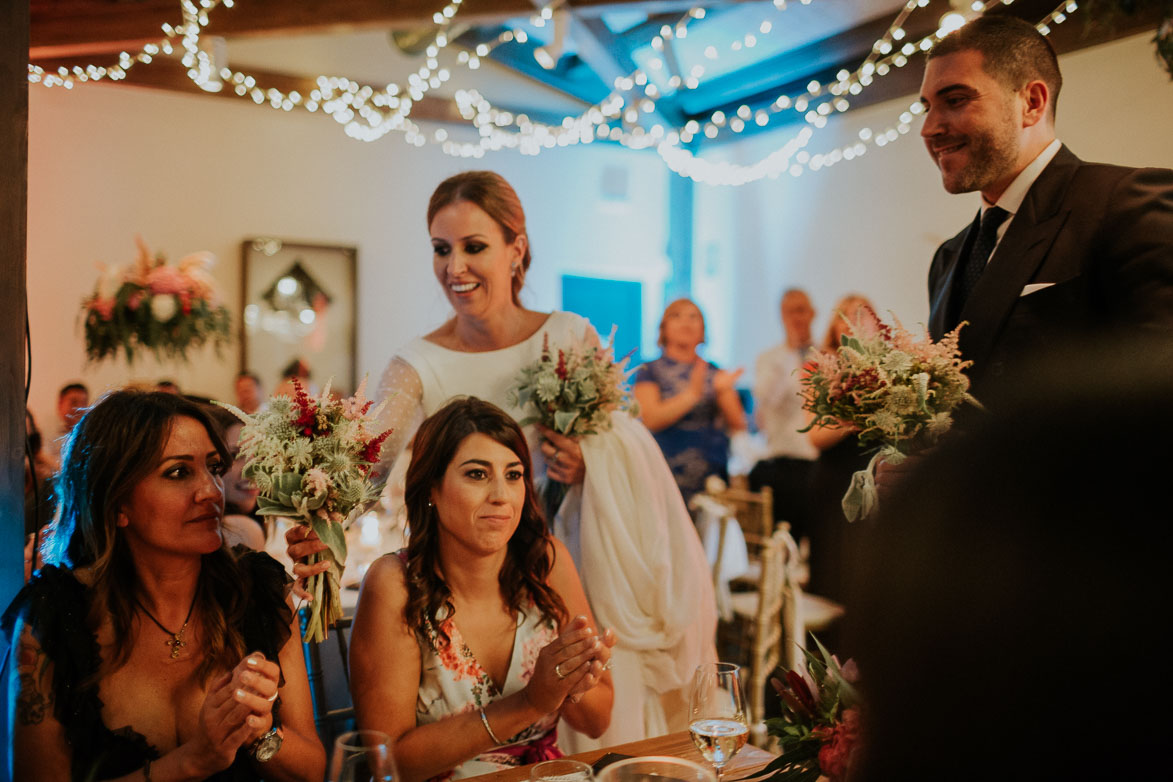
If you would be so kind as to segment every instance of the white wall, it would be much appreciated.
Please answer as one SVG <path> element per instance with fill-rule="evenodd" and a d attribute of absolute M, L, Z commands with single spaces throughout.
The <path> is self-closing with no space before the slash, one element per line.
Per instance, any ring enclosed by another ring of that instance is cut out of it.
<path fill-rule="evenodd" d="M 777 299 L 785 288 L 800 285 L 811 292 L 817 311 L 815 339 L 821 339 L 834 304 L 843 293 L 860 292 L 870 297 L 882 314 L 892 310 L 908 327 L 928 319 L 926 276 L 936 246 L 963 228 L 978 209 L 978 194 L 947 195 L 918 135 L 921 122 L 917 119 L 909 134 L 882 148 L 871 148 L 863 157 L 793 179 L 789 174 L 734 189 L 708 186 L 697 187 L 698 254 L 698 267 L 708 241 L 722 261 L 720 275 L 730 278 L 723 301 L 725 320 L 716 320 L 713 349 L 719 361 L 752 369 L 755 354 L 781 338 Z M 1064 84 L 1058 106 L 1057 136 L 1084 159 L 1140 166 L 1173 167 L 1173 84 L 1155 60 L 1149 33 L 1061 57 Z M 855 140 L 861 127 L 890 128 L 915 97 L 911 96 L 853 112 L 831 123 L 806 148 L 812 155 Z M 787 141 L 789 132 L 763 134 L 719 151 L 713 156 L 749 165 Z"/>
<path fill-rule="evenodd" d="M 516 186 L 526 207 L 535 259 L 524 300 L 539 310 L 558 306 L 560 273 L 596 274 L 648 282 L 645 311 L 654 323 L 662 305 L 657 287 L 665 272 L 667 170 L 655 155 L 601 145 L 551 150 L 533 159 L 503 152 L 473 163 L 447 157 L 435 148 L 409 148 L 395 135 L 369 145 L 347 139 L 333 120 L 208 97 L 190 97 L 116 86 L 84 85 L 70 91 L 30 86 L 29 299 L 34 357 L 31 405 L 43 429 L 55 429 L 55 390 L 67 380 L 83 378 L 96 390 L 135 379 L 175 378 L 185 389 L 227 397 L 240 359 L 234 348 L 217 361 L 210 353 L 185 366 L 107 364 L 86 368 L 77 317 L 80 301 L 93 289 L 96 262 L 121 263 L 132 260 L 136 232 L 172 259 L 205 248 L 220 257 L 216 273 L 229 308 L 239 310 L 240 240 L 257 235 L 359 246 L 359 371 L 377 375 L 397 345 L 440 322 L 449 310 L 432 276 L 424 213 L 427 197 L 441 178 L 469 167 L 496 168 Z M 925 272 L 935 245 L 961 228 L 977 208 L 976 196 L 946 196 L 915 133 L 829 170 L 733 188 L 696 187 L 694 287 L 710 324 L 710 354 L 723 364 L 752 367 L 754 355 L 780 337 L 776 299 L 785 286 L 802 285 L 812 291 L 822 330 L 834 300 L 856 289 L 911 324 L 926 318 Z M 1173 166 L 1168 130 L 1173 122 L 1173 85 L 1156 63 L 1147 34 L 1064 57 L 1058 133 L 1080 156 L 1138 165 Z M 812 141 L 810 152 L 829 148 L 870 123 L 890 124 L 910 98 L 851 113 Z M 719 154 L 749 163 L 786 139 L 772 133 L 722 148 Z M 600 180 L 614 166 L 625 171 L 630 187 L 627 201 L 605 200 L 599 196 Z"/>
<path fill-rule="evenodd" d="M 526 208 L 534 262 L 523 299 L 533 308 L 550 310 L 559 303 L 561 272 L 598 275 L 609 271 L 626 280 L 663 276 L 668 174 L 654 153 L 635 154 L 612 145 L 550 150 L 535 158 L 504 151 L 475 162 L 450 158 L 434 147 L 410 148 L 395 134 L 370 144 L 351 140 L 328 117 L 280 112 L 246 102 L 91 84 L 72 90 L 30 86 L 28 286 L 34 360 L 30 404 L 43 431 L 56 429 L 55 392 L 66 381 L 83 378 L 94 392 L 135 379 L 175 378 L 183 389 L 228 398 L 240 357 L 235 345 L 218 361 L 210 350 L 187 366 L 118 363 L 87 367 L 77 315 L 81 300 L 92 291 L 99 263 L 131 262 L 136 232 L 172 260 L 204 248 L 219 256 L 215 273 L 229 309 L 239 312 L 241 240 L 258 235 L 359 247 L 358 371 L 378 376 L 396 346 L 440 323 L 450 310 L 432 275 L 430 244 L 424 218 L 428 195 L 442 178 L 467 168 L 493 168 L 513 182 Z M 628 202 L 605 200 L 598 195 L 604 170 L 623 168 L 630 185 Z"/>

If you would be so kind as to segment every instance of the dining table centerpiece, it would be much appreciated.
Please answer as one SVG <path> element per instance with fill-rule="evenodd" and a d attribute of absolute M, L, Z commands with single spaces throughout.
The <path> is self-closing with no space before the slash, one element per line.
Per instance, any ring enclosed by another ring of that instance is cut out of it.
<path fill-rule="evenodd" d="M 320 641 L 326 638 L 330 626 L 344 615 L 339 590 L 347 555 L 346 526 L 379 497 L 384 483 L 371 475 L 390 429 L 377 434 L 375 423 L 384 403 L 372 410 L 373 402 L 365 398 L 366 378 L 352 397 L 344 399 L 331 395 L 329 382 L 318 397 L 311 397 L 297 378 L 293 378 L 294 396 L 272 396 L 264 408 L 250 415 L 229 404 L 220 403 L 244 422 L 239 439 L 240 457 L 246 462 L 241 474 L 258 487 L 257 514 L 284 517 L 311 529 L 328 549 L 310 555 L 307 564 L 329 561 L 329 569 L 309 578 L 306 589 L 312 597 L 303 640 Z"/>
<path fill-rule="evenodd" d="M 803 649 L 805 666 L 803 670 L 786 670 L 782 678 L 771 678 L 771 685 L 781 700 L 781 716 L 766 720 L 767 733 L 777 739 L 780 755 L 752 777 L 755 782 L 813 782 L 820 779 L 841 782 L 847 781 L 860 753 L 863 707 L 860 695 L 855 686 L 860 676 L 853 660 L 842 664 L 812 635 L 818 652 Z"/>
<path fill-rule="evenodd" d="M 626 383 L 632 371 L 627 366 L 631 354 L 616 361 L 613 352 L 614 330 L 604 345 L 580 341 L 552 348 L 547 335 L 543 337 L 542 353 L 537 361 L 521 369 L 507 398 L 510 404 L 522 410 L 524 416 L 519 422 L 522 426 L 538 423 L 563 435 L 578 437 L 611 430 L 611 412 L 624 411 L 638 417 L 638 405 Z M 552 520 L 570 487 L 547 478 L 542 489 L 547 519 Z"/>
<path fill-rule="evenodd" d="M 957 340 L 964 322 L 935 342 L 925 333 L 919 339 L 894 318 L 895 326 L 886 325 L 869 307 L 862 307 L 834 353 L 812 349 L 800 380 L 803 408 L 814 416 L 803 432 L 818 427 L 854 429 L 861 449 L 875 452 L 865 469 L 855 473 L 841 503 L 848 521 L 869 516 L 878 504 L 874 478 L 876 464 L 882 459 L 898 465 L 908 454 L 931 447 L 953 426 L 953 411 L 964 402 L 981 407 L 968 390 L 970 383 L 965 371 L 973 362 L 962 360 Z"/>
<path fill-rule="evenodd" d="M 87 359 L 94 363 L 124 355 L 129 365 L 144 351 L 151 351 L 157 359 L 187 360 L 189 351 L 210 342 L 219 350 L 229 342 L 231 320 L 228 310 L 221 303 L 211 270 L 216 257 L 208 251 L 194 252 L 170 266 L 162 254 L 153 254 L 141 237 L 136 237 L 137 257 L 131 264 L 102 267 L 92 294 L 83 300 L 81 314 Z"/>

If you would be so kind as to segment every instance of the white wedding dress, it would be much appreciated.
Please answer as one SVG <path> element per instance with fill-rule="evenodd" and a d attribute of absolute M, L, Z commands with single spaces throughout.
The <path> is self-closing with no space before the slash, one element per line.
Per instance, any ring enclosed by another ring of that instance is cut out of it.
<path fill-rule="evenodd" d="M 611 431 L 583 437 L 580 443 L 586 468 L 584 484 L 571 488 L 554 522 L 555 532 L 572 553 L 597 622 L 614 630 L 619 640 L 613 652 L 614 705 L 609 729 L 596 740 L 577 733 L 563 722 L 560 743 L 567 753 L 639 740 L 686 728 L 688 689 L 696 665 L 715 660 L 716 605 L 710 571 L 703 549 L 671 473 L 654 439 L 643 424 L 628 414 L 616 412 Z M 384 469 L 404 451 L 420 422 L 454 396 L 469 395 L 493 402 L 519 421 L 525 414 L 506 400 L 521 368 L 539 360 L 546 336 L 552 348 L 598 337 L 587 320 L 572 313 L 554 312 L 534 335 L 521 343 L 501 350 L 471 353 L 449 350 L 422 339 L 413 340 L 391 361 L 381 380 L 378 397 L 388 401 L 381 424 L 396 429 L 384 450 Z M 537 476 L 546 469 L 533 426 L 526 429 Z"/>

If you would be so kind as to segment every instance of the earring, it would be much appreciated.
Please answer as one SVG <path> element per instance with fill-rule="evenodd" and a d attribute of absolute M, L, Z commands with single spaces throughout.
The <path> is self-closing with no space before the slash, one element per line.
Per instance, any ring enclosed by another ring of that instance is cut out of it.
<path fill-rule="evenodd" d="M 511 266 L 513 276 L 517 276 L 519 274 L 519 270 L 520 268 L 519 264 L 516 263 Z"/>
<path fill-rule="evenodd" d="M 428 502 L 427 500 L 427 507 L 430 509 L 434 507 L 433 502 L 429 500 Z"/>

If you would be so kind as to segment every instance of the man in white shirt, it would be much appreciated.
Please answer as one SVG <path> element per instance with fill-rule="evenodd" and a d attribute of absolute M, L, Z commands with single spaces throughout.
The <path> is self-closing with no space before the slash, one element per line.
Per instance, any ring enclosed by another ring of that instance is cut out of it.
<path fill-rule="evenodd" d="M 800 370 L 811 343 L 811 324 L 815 313 L 807 293 L 792 287 L 781 298 L 781 316 L 786 340 L 762 353 L 756 361 L 753 391 L 755 415 L 759 427 L 766 437 L 767 457 L 755 465 L 749 475 L 751 490 L 758 491 L 764 486 L 772 487 L 775 521 L 789 521 L 796 538 L 809 532 L 809 501 L 811 469 L 817 452 L 805 434 L 798 433 L 807 423 L 800 395 Z"/>

